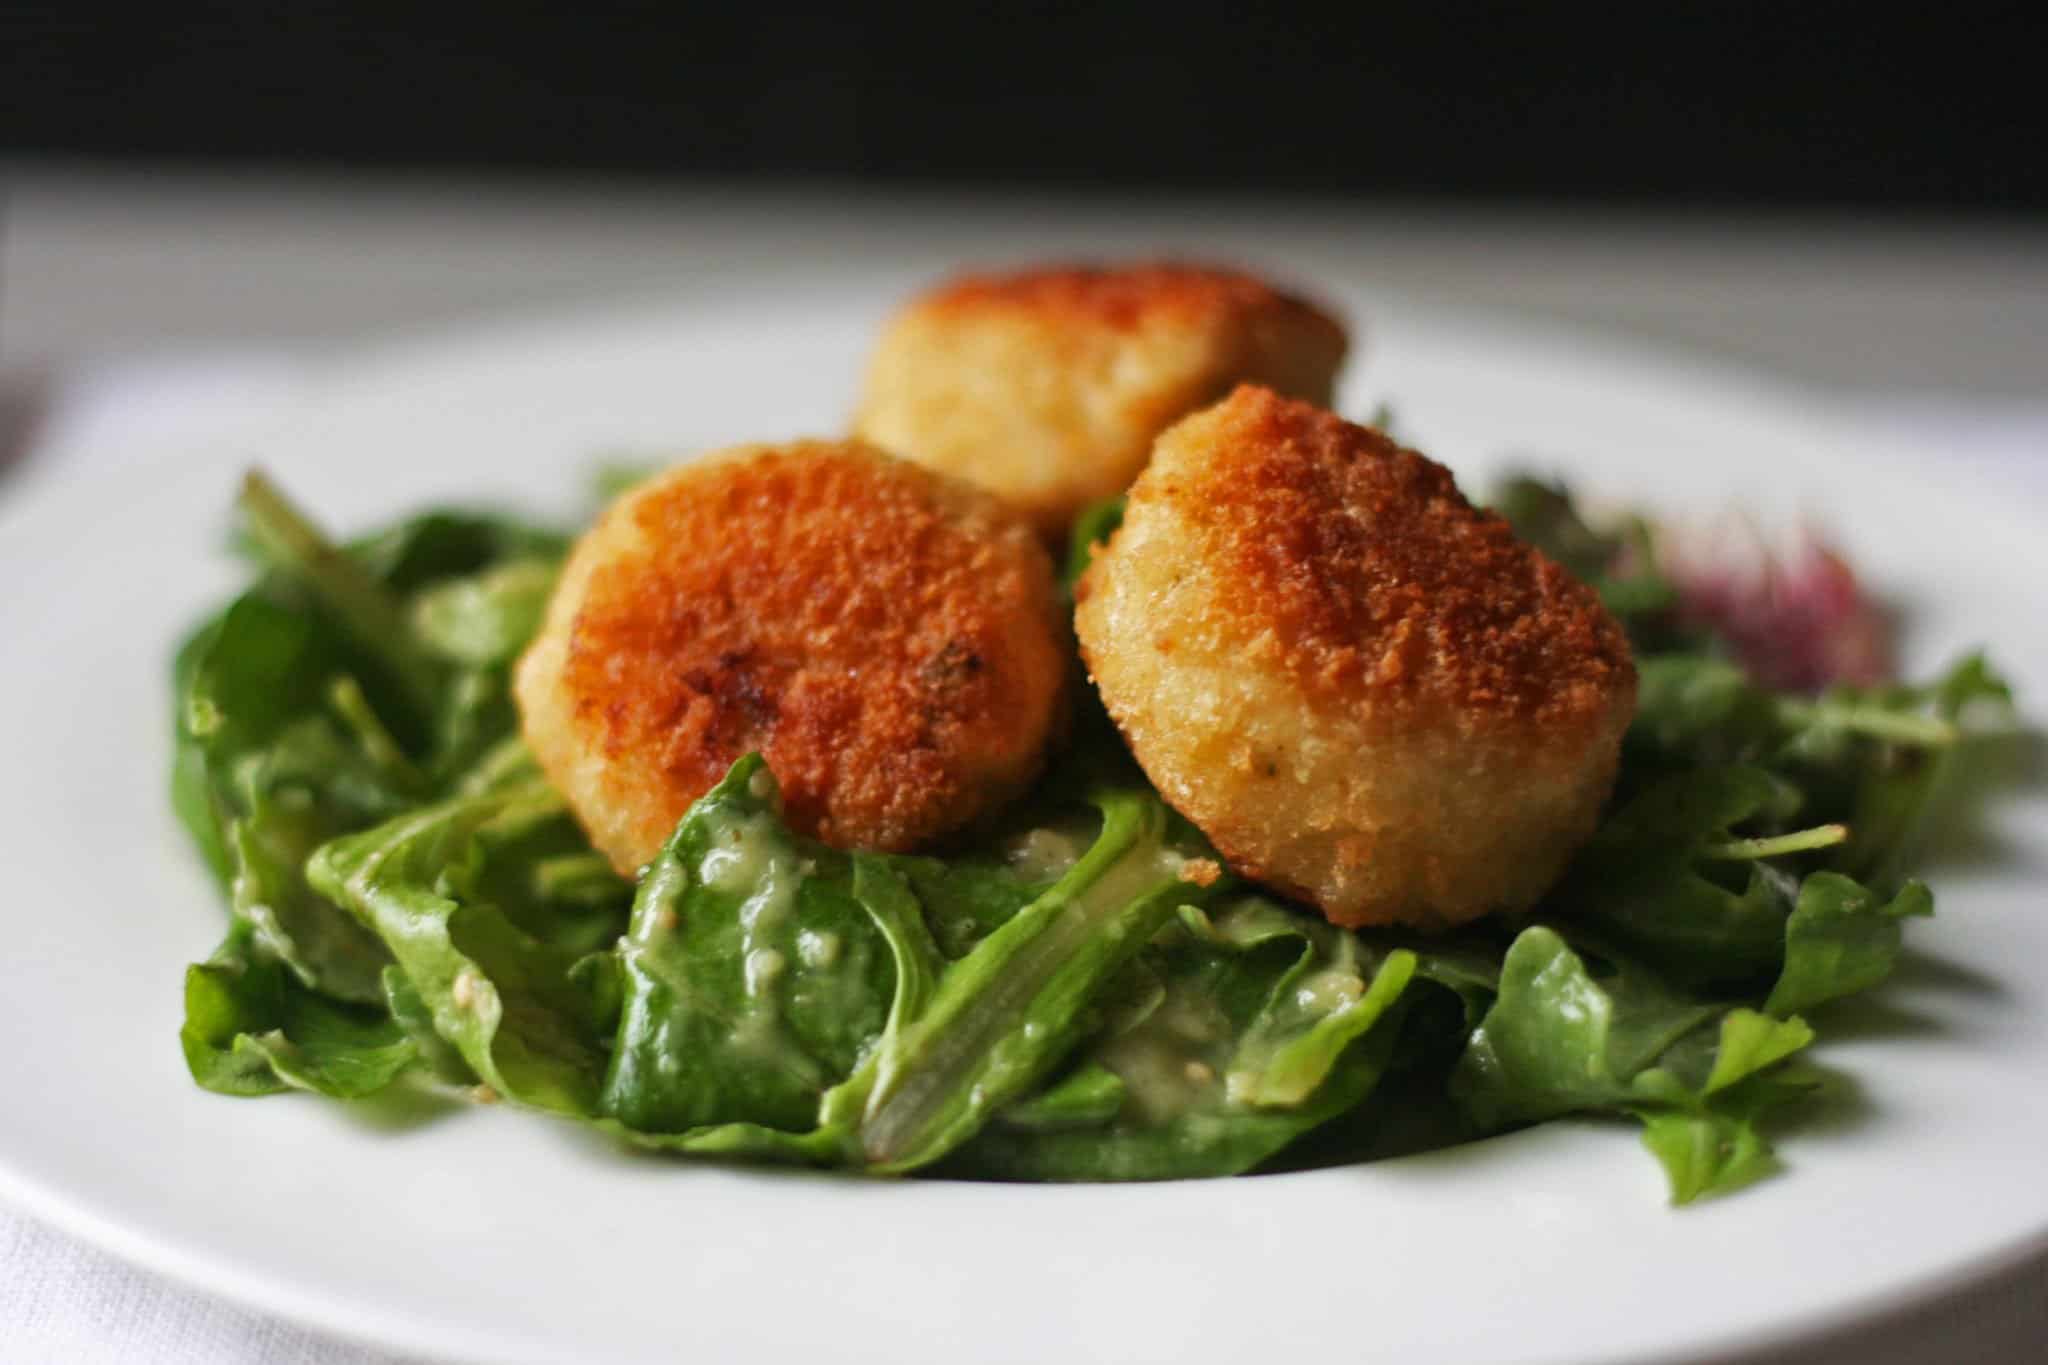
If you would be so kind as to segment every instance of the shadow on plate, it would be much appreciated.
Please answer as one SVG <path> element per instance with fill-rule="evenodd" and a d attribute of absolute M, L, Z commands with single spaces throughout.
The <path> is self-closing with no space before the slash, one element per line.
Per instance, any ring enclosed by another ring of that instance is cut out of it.
<path fill-rule="evenodd" d="M 2018 850 L 1986 822 L 1987 812 L 2000 798 L 2048 786 L 2048 733 L 2028 726 L 2009 730 L 1968 735 L 1950 756 L 1937 795 L 1918 837 L 1920 871 L 1937 884 L 1942 874 L 2009 863 Z"/>
<path fill-rule="evenodd" d="M 368 1096 L 332 1106 L 354 1127 L 366 1133 L 395 1136 L 407 1134 L 434 1122 L 470 1110 L 472 1103 L 460 1094 L 424 1081 L 413 1080 L 390 1085 Z"/>
<path fill-rule="evenodd" d="M 2048 1281 L 2048 1240 L 2037 1239 L 1907 1296 L 1907 1301 L 1883 1306 L 1847 1325 L 1825 1328 L 1765 1347 L 1742 1349 L 1693 1358 L 1695 1365 L 1829 1365 L 1848 1362 L 1939 1362 L 1943 1365 L 2000 1365 L 2039 1358 L 2043 1342 L 2048 1339 L 2048 1313 L 2041 1290 Z"/>

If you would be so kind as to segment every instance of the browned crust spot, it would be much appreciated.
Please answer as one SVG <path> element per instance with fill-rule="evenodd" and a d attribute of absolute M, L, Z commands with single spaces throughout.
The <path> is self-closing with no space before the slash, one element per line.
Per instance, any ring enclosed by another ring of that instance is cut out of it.
<path fill-rule="evenodd" d="M 1134 499 L 1161 498 L 1208 543 L 1206 558 L 1238 586 L 1228 600 L 1255 604 L 1257 619 L 1242 626 L 1263 636 L 1310 696 L 1331 702 L 1371 694 L 1375 703 L 1427 700 L 1470 718 L 1605 723 L 1617 694 L 1633 692 L 1634 670 L 1625 634 L 1591 589 L 1514 535 L 1504 519 L 1469 504 L 1447 469 L 1377 431 L 1247 384 L 1189 423 L 1205 423 L 1203 459 L 1156 461 L 1134 490 Z"/>
<path fill-rule="evenodd" d="M 585 745 L 601 746 L 612 792 L 656 839 L 745 752 L 762 750 L 781 785 L 790 824 L 839 845 L 905 850 L 971 817 L 999 788 L 1016 789 L 1035 773 L 1062 671 L 1050 563 L 1032 533 L 988 496 L 855 443 L 800 443 L 684 471 L 632 497 L 611 514 L 630 517 L 640 534 L 636 552 L 608 559 L 591 574 L 573 621 L 562 681 Z"/>

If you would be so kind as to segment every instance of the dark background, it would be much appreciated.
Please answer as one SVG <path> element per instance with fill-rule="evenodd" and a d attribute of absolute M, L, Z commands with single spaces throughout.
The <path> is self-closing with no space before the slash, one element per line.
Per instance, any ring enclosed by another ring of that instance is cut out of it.
<path fill-rule="evenodd" d="M 2037 6 L 1918 6 L 1911 20 L 1879 18 L 1879 5 L 1564 5 L 1348 4 L 1325 13 L 1140 7 L 978 14 L 956 4 L 933 17 L 850 6 L 448 8 L 277 3 L 161 7 L 132 17 L 31 0 L 0 17 L 0 155 L 59 158 L 908 184 L 1161 188 L 1467 199 L 1987 210 L 2034 215 L 2048 208 L 2048 120 L 2044 115 L 2048 28 Z"/>

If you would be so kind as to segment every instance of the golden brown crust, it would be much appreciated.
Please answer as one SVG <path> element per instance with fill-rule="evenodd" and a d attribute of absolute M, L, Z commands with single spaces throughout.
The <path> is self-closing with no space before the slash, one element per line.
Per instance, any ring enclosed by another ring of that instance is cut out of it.
<path fill-rule="evenodd" d="M 1233 268 L 1180 262 L 1158 262 L 1116 267 L 1091 264 L 1061 264 L 1004 272 L 975 272 L 953 278 L 920 297 L 912 306 L 941 317 L 985 310 L 1024 311 L 1063 323 L 1131 330 L 1160 318 L 1190 321 L 1226 316 L 1249 319 L 1267 315 L 1314 334 L 1340 357 L 1348 341 L 1342 324 L 1304 297 L 1280 290 L 1255 276 Z"/>
<path fill-rule="evenodd" d="M 1121 528 L 1094 557 L 1077 590 L 1077 641 L 1106 708 L 1162 796 L 1203 831 L 1235 872 L 1317 905 L 1334 923 L 1441 926 L 1534 903 L 1592 828 L 1611 784 L 1636 681 L 1625 636 L 1591 593 L 1460 496 L 1447 471 L 1377 433 L 1248 386 L 1166 431 L 1130 494 Z"/>
<path fill-rule="evenodd" d="M 1447 469 L 1375 430 L 1248 384 L 1198 419 L 1209 425 L 1204 439 L 1229 445 L 1233 458 L 1190 470 L 1171 464 L 1145 476 L 1138 496 L 1164 499 L 1210 542 L 1210 551 L 1244 587 L 1231 601 L 1257 604 L 1251 634 L 1273 633 L 1286 666 L 1312 696 L 1345 696 L 1369 685 L 1381 702 L 1421 698 L 1470 716 L 1493 715 L 1553 724 L 1604 716 L 1617 686 L 1634 684 L 1627 638 L 1593 591 L 1515 535 L 1504 520 L 1467 502 Z"/>
<path fill-rule="evenodd" d="M 542 638 L 521 664 L 519 690 L 528 741 L 605 851 L 626 871 L 647 859 L 687 808 L 745 752 L 762 751 L 782 787 L 790 825 L 840 846 L 906 850 L 966 822 L 1034 777 L 1062 700 L 1063 650 L 1050 562 L 1030 530 L 985 494 L 854 443 L 814 442 L 744 450 L 674 471 L 633 491 L 612 508 L 572 555 Z"/>
<path fill-rule="evenodd" d="M 1320 308 L 1239 271 L 1182 264 L 1120 267 L 1067 266 L 960 277 L 918 297 L 893 319 L 874 352 L 855 425 L 858 435 L 913 460 L 983 485 L 1026 513 L 1049 539 L 1063 538 L 1079 510 L 1093 500 L 1123 491 L 1144 465 L 1154 439 L 1166 426 L 1248 380 L 1316 401 L 1327 401 L 1347 346 L 1344 328 Z"/>

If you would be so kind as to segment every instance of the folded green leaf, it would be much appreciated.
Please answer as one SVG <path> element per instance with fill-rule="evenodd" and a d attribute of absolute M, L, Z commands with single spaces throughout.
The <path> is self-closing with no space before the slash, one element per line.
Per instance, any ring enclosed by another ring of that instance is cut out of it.
<path fill-rule="evenodd" d="M 945 1169 L 957 1174 L 1014 1179 L 1103 1180 L 1164 1179 L 1232 1174 L 1255 1168 L 1322 1123 L 1359 1105 L 1382 1076 L 1394 1053 L 1405 990 L 1416 974 L 1417 956 L 1404 948 L 1377 952 L 1355 936 L 1260 897 L 1241 897 L 1210 915 L 1188 905 L 1143 955 L 1163 985 L 1163 999 L 1141 1017 L 1087 1043 L 1072 1074 L 1014 1109 L 964 1148 Z M 1095 1102 L 1084 1106 L 1078 1093 L 1084 1085 Z"/>
<path fill-rule="evenodd" d="M 1546 903 L 1574 922 L 1592 926 L 1621 947 L 1677 979 L 1695 983 L 1740 982 L 1769 976 L 1778 966 L 1791 895 L 1790 879 L 1757 859 L 1728 859 L 1730 830 L 1771 810 L 1782 790 L 1766 771 L 1749 767 L 1705 768 L 1673 774 L 1649 784 L 1612 816 L 1574 862 Z"/>
<path fill-rule="evenodd" d="M 335 822 L 315 808 L 265 798 L 255 803 L 251 814 L 228 824 L 227 841 L 235 868 L 230 888 L 230 905 L 237 917 L 251 926 L 257 939 L 307 986 L 342 1000 L 364 1003 L 382 1000 L 381 974 L 390 957 L 376 937 L 313 890 L 302 873 L 306 861 L 334 830 Z"/>
<path fill-rule="evenodd" d="M 816 1125 L 820 1097 L 852 1071 L 885 1028 L 898 977 L 890 952 L 860 896 L 849 856 L 790 834 L 779 820 L 774 784 L 762 759 L 749 755 L 693 807 L 645 873 L 619 957 L 623 970 L 623 1012 L 598 1108 L 636 1130 L 673 1133 L 713 1124 L 748 1123 L 800 1133 Z M 868 864 L 871 879 L 894 880 L 884 864 Z"/>
<path fill-rule="evenodd" d="M 1783 969 L 1764 1006 L 1774 1014 L 1788 1014 L 1877 986 L 1890 976 L 1902 945 L 1902 919 L 1933 914 L 1933 899 L 1924 884 L 1910 881 L 1890 900 L 1883 900 L 1850 878 L 1834 873 L 1816 873 L 1805 881 L 1787 925 Z"/>
<path fill-rule="evenodd" d="M 1518 934 L 1504 959 L 1498 999 L 1474 1033 L 1450 1081 L 1451 1092 L 1479 1129 L 1490 1130 L 1583 1110 L 1620 1107 L 1633 1097 L 1629 1083 L 1673 1044 L 1715 1013 L 1715 1006 L 1669 990 L 1656 977 L 1640 969 L 1622 969 L 1601 983 L 1557 932 L 1539 924 Z"/>
<path fill-rule="evenodd" d="M 1706 1194 L 1728 1192 L 1768 1174 L 1775 1166 L 1774 1154 L 1749 1115 L 1716 1110 L 1644 1109 L 1636 1111 L 1643 1122 L 1642 1142 L 1664 1167 L 1673 1204 L 1684 1205 Z"/>
<path fill-rule="evenodd" d="M 385 968 L 383 980 L 387 1007 L 392 1020 L 412 1042 L 420 1059 L 437 1078 L 449 1084 L 474 1085 L 478 1078 L 456 1048 L 435 1031 L 432 1010 L 400 969 L 394 966 Z"/>
<path fill-rule="evenodd" d="M 1451 1078 L 1451 1093 L 1479 1129 L 1491 1130 L 1576 1112 L 1631 1113 L 1647 1123 L 1645 1141 L 1666 1166 L 1676 1203 L 1745 1182 L 1767 1169 L 1770 1148 L 1754 1127 L 1758 1113 L 1801 1092 L 1791 1084 L 1764 1085 L 1779 1065 L 1812 1042 L 1813 1032 L 1799 1019 L 1775 1019 L 1746 1008 L 1719 1006 L 1675 993 L 1638 964 L 1616 960 L 1599 980 L 1559 934 L 1538 925 L 1518 935 L 1504 962 L 1500 998 L 1473 1035 Z"/>
<path fill-rule="evenodd" d="M 234 1095 L 258 1095 L 299 1088 L 346 1100 L 367 1095 L 388 1085 L 416 1061 L 418 1053 L 403 1029 L 378 1010 L 333 1001 L 309 990 L 262 948 L 246 925 L 238 924 L 210 961 L 188 968 L 185 983 L 185 1020 L 179 1039 L 193 1079 L 207 1089 Z"/>
<path fill-rule="evenodd" d="M 557 561 L 550 559 L 513 559 L 465 577 L 449 579 L 422 590 L 412 600 L 409 620 L 425 646 L 451 661 L 473 667 L 492 667 L 511 663 L 539 628 L 556 577 Z"/>
<path fill-rule="evenodd" d="M 1130 1090 L 1121 1076 L 1098 1062 L 1088 1062 L 1037 1094 L 1011 1105 L 997 1118 L 1000 1125 L 1039 1131 L 1094 1128 L 1109 1123 L 1123 1110 Z"/>
<path fill-rule="evenodd" d="M 604 1060 L 596 1000 L 570 973 L 580 954 L 525 932 L 497 905 L 479 895 L 486 831 L 505 834 L 566 818 L 559 797 L 543 786 L 532 785 L 446 802 L 323 846 L 308 863 L 308 879 L 321 894 L 350 911 L 379 936 L 431 1015 L 434 1032 L 454 1046 L 471 1069 L 499 1095 L 533 1106 L 578 1116 L 592 1113 Z"/>
<path fill-rule="evenodd" d="M 875 1078 L 862 1107 L 858 1137 L 864 1162 L 881 1171 L 903 1171 L 933 1162 L 966 1140 L 996 1113 L 1037 1085 L 1089 1026 L 1093 993 L 1139 951 L 1181 903 L 1200 900 L 1203 891 L 1178 879 L 1184 856 L 1165 844 L 1167 822 L 1163 805 L 1150 793 L 1124 788 L 1099 788 L 1089 796 L 1103 816 L 1097 841 L 1061 880 L 946 970 L 927 1009 L 878 1048 Z"/>
<path fill-rule="evenodd" d="M 396 699 L 419 721 L 430 715 L 442 681 L 436 662 L 421 649 L 406 620 L 402 602 L 376 574 L 332 542 L 263 475 L 253 471 L 246 476 L 239 501 L 245 527 L 268 564 L 311 596 L 358 656 L 368 661 L 380 680 L 390 684 Z"/>

